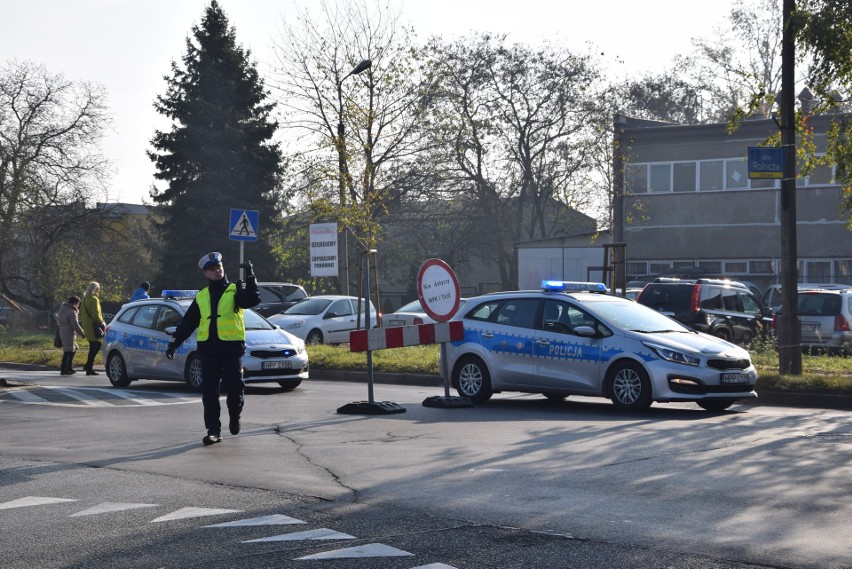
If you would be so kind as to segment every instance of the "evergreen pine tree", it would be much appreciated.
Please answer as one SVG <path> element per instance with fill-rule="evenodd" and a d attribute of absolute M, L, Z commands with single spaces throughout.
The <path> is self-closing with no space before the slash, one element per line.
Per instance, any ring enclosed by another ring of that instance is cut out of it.
<path fill-rule="evenodd" d="M 208 251 L 221 251 L 230 281 L 238 278 L 239 242 L 229 239 L 230 209 L 258 210 L 260 217 L 259 240 L 245 244 L 245 259 L 254 262 L 260 278 L 272 279 L 275 273 L 274 248 L 265 237 L 273 234 L 278 217 L 275 211 L 275 194 L 280 186 L 282 167 L 280 148 L 271 140 L 278 126 L 269 116 L 275 103 L 267 103 L 268 94 L 254 64 L 249 59 L 250 53 L 236 43 L 236 33 L 216 0 L 212 0 L 206 9 L 200 26 L 193 26 L 183 58 L 183 69 L 173 60 L 166 94 L 157 97 L 155 109 L 173 122 L 169 132 L 156 131 L 151 143 L 155 150 L 148 153 L 157 170 L 155 177 L 169 184 L 164 190 L 152 189 L 151 198 L 162 206 L 163 222 L 158 225 L 165 246 L 158 280 L 164 288 L 197 288 L 205 283 L 196 263 Z"/>

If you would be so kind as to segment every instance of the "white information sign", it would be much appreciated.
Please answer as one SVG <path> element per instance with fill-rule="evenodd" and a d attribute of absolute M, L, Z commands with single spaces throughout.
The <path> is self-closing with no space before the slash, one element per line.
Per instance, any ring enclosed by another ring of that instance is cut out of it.
<path fill-rule="evenodd" d="M 429 259 L 421 266 L 418 276 L 418 295 L 425 312 L 432 318 L 439 322 L 449 321 L 459 309 L 460 289 L 456 276 L 450 267 L 443 261 L 439 259 Z"/>
<path fill-rule="evenodd" d="M 338 277 L 338 258 L 337 223 L 332 223 L 310 224 L 309 231 L 311 277 Z"/>

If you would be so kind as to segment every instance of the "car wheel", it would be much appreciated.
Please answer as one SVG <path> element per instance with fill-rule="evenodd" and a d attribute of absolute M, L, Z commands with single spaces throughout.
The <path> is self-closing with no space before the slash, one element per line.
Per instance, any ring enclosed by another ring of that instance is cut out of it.
<path fill-rule="evenodd" d="M 306 344 L 314 345 L 323 343 L 323 335 L 321 331 L 317 329 L 313 329 L 307 336 L 305 340 Z"/>
<path fill-rule="evenodd" d="M 702 408 L 708 411 L 715 412 L 720 412 L 725 410 L 732 406 L 734 402 L 732 401 L 698 401 L 697 404 Z"/>
<path fill-rule="evenodd" d="M 131 382 L 127 374 L 126 364 L 125 363 L 122 356 L 117 352 L 113 352 L 108 356 L 106 370 L 108 378 L 111 384 L 116 387 L 127 387 Z"/>
<path fill-rule="evenodd" d="M 714 333 L 714 336 L 725 341 L 730 341 L 730 335 L 727 330 L 723 329 L 719 328 L 721 329 L 717 329 Z"/>
<path fill-rule="evenodd" d="M 470 356 L 462 359 L 455 367 L 453 381 L 460 395 L 468 398 L 475 403 L 482 403 L 488 401 L 491 397 L 493 393 L 491 386 L 490 375 L 483 361 L 476 357 Z"/>
<path fill-rule="evenodd" d="M 279 386 L 285 391 L 291 391 L 297 388 L 301 384 L 301 380 L 297 381 L 282 381 L 278 382 Z"/>
<path fill-rule="evenodd" d="M 615 365 L 609 372 L 608 390 L 612 402 L 617 409 L 633 411 L 646 409 L 651 403 L 651 385 L 647 374 L 641 366 L 632 362 L 624 362 Z"/>
<path fill-rule="evenodd" d="M 201 371 L 202 366 L 200 358 L 194 354 L 188 358 L 185 368 L 185 381 L 188 386 L 195 391 L 201 391 L 202 388 L 203 378 Z"/>

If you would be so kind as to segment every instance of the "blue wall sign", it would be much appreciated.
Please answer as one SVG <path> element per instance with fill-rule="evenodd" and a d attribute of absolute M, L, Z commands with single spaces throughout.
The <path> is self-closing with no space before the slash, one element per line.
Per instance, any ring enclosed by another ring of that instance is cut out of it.
<path fill-rule="evenodd" d="M 748 177 L 751 179 L 782 179 L 784 170 L 784 149 L 781 147 L 748 147 Z"/>

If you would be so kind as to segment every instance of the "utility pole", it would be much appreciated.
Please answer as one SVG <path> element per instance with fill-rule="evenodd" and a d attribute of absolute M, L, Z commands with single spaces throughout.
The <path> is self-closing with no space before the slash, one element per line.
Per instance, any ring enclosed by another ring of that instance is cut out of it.
<path fill-rule="evenodd" d="M 781 240 L 781 276 L 782 316 L 780 322 L 778 352 L 779 356 L 779 374 L 802 375 L 801 329 L 798 315 L 797 238 L 796 188 L 796 149 L 794 92 L 795 72 L 795 52 L 793 22 L 792 15 L 795 8 L 795 0 L 783 0 L 782 21 L 782 81 L 780 106 L 781 116 L 781 137 L 784 157 L 783 176 L 781 187 L 781 214 L 780 218 Z"/>

